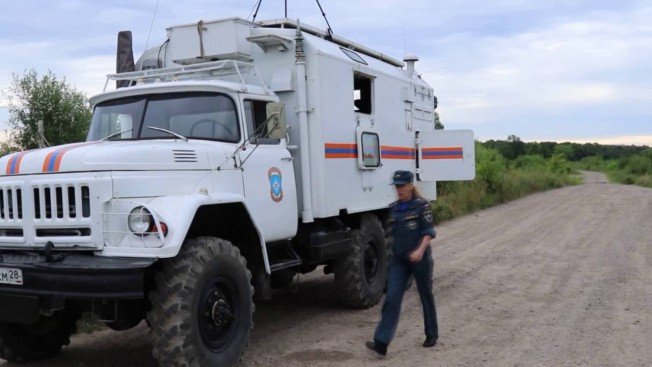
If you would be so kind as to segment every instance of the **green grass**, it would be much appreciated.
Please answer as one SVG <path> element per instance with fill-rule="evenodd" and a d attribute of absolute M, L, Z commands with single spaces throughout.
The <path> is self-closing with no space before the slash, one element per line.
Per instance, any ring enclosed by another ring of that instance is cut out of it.
<path fill-rule="evenodd" d="M 520 198 L 529 194 L 570 185 L 581 184 L 581 178 L 564 158 L 560 155 L 555 155 L 550 158 L 546 159 L 539 155 L 527 155 L 521 156 L 514 160 L 508 161 L 496 150 L 487 148 L 478 143 L 476 147 L 476 177 L 473 181 L 451 182 L 444 182 L 438 183 L 438 199 L 432 204 L 435 215 L 438 222 L 447 220 L 482 209 Z"/>

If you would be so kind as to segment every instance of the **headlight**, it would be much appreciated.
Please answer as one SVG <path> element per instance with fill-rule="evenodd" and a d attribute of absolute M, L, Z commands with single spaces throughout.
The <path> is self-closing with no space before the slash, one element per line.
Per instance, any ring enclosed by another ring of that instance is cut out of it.
<path fill-rule="evenodd" d="M 128 226 L 131 232 L 137 235 L 142 236 L 149 234 L 150 228 L 154 226 L 154 220 L 152 215 L 144 206 L 140 206 L 131 210 L 131 211 L 128 217 Z"/>

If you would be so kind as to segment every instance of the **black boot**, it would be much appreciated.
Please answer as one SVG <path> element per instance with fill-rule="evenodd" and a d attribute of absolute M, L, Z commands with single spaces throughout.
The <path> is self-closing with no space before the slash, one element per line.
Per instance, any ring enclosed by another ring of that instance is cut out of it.
<path fill-rule="evenodd" d="M 365 344 L 367 348 L 375 352 L 375 354 L 379 357 L 385 357 L 387 352 L 387 345 L 383 343 L 371 341 L 367 341 Z"/>
<path fill-rule="evenodd" d="M 427 348 L 435 346 L 437 343 L 437 338 L 435 337 L 427 337 L 424 342 L 423 345 L 423 347 L 427 347 Z"/>

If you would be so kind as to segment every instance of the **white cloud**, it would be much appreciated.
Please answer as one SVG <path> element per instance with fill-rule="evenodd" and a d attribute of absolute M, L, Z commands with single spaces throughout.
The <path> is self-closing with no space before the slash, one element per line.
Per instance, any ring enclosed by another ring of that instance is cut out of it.
<path fill-rule="evenodd" d="M 479 36 L 471 34 L 455 34 L 430 42 L 432 53 L 423 59 L 424 79 L 432 83 L 442 102 L 442 120 L 462 124 L 493 123 L 497 121 L 505 121 L 528 114 L 534 116 L 553 111 L 566 111 L 572 108 L 586 108 L 608 104 L 616 106 L 620 103 L 624 106 L 636 101 L 652 102 L 651 71 L 650 56 L 652 52 L 652 28 L 649 21 L 652 17 L 652 9 L 640 9 L 622 14 L 592 13 L 581 19 L 561 19 L 546 27 L 526 32 L 499 36 Z M 639 103 L 631 108 L 644 115 L 652 113 L 652 106 Z"/>
<path fill-rule="evenodd" d="M 405 51 L 417 53 L 421 59 L 416 68 L 433 86 L 440 99 L 440 116 L 447 127 L 475 128 L 481 138 L 493 134 L 503 138 L 513 133 L 523 137 L 542 136 L 609 135 L 604 131 L 594 131 L 596 116 L 590 114 L 600 109 L 599 119 L 607 124 L 621 123 L 624 129 L 613 129 L 621 134 L 652 134 L 652 126 L 639 122 L 652 116 L 652 24 L 652 8 L 641 8 L 639 3 L 624 1 L 604 6 L 603 10 L 590 10 L 599 6 L 587 1 L 540 1 L 512 0 L 448 2 L 413 0 L 408 8 L 403 0 L 334 0 L 322 3 L 336 34 L 357 41 L 401 60 Z M 134 33 L 134 50 L 137 57 L 144 46 L 156 0 L 138 2 L 110 1 L 101 4 L 77 0 L 67 0 L 62 2 L 32 3 L 21 11 L 21 3 L 8 2 L 8 11 L 0 12 L 0 89 L 5 89 L 11 81 L 11 75 L 32 67 L 41 73 L 51 70 L 90 96 L 102 91 L 106 74 L 114 71 L 115 36 L 118 30 L 131 29 Z M 149 46 L 164 41 L 165 26 L 231 16 L 248 16 L 252 3 L 233 0 L 221 1 L 218 9 L 213 2 L 204 0 L 183 2 L 160 2 Z M 289 15 L 316 26 L 326 27 L 314 1 L 304 2 L 289 2 Z M 263 1 L 258 19 L 282 17 L 282 4 Z M 584 131 L 550 131 L 549 120 L 566 121 L 568 126 L 583 126 Z M 627 126 L 638 118 L 638 127 L 627 132 Z M 18 23 L 22 24 L 20 33 L 12 33 Z M 0 108 L 7 105 L 0 95 Z"/>

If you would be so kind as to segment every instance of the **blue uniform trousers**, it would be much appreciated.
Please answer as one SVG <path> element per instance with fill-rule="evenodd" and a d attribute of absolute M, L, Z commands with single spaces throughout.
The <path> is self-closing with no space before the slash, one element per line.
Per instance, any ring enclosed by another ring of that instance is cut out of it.
<path fill-rule="evenodd" d="M 413 263 L 406 259 L 396 256 L 392 256 L 389 269 L 387 294 L 383 304 L 381 320 L 376 329 L 374 337 L 374 342 L 386 345 L 390 343 L 394 336 L 399 319 L 402 301 L 406 285 L 410 274 L 413 274 L 419 292 L 424 318 L 424 330 L 427 338 L 438 338 L 438 329 L 434 295 L 433 292 L 433 272 L 434 262 L 432 257 L 431 248 L 424 253 L 423 259 L 418 263 Z"/>

